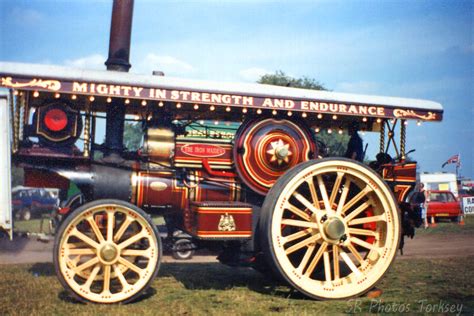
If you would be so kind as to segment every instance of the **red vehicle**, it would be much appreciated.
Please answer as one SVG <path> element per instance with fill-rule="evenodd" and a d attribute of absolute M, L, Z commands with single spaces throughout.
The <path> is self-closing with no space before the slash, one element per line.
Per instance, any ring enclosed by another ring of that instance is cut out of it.
<path fill-rule="evenodd" d="M 429 192 L 428 206 L 427 213 L 428 218 L 433 217 L 448 217 L 453 220 L 457 220 L 462 213 L 460 202 L 456 198 L 452 192 L 448 191 L 437 190 L 433 190 Z"/>

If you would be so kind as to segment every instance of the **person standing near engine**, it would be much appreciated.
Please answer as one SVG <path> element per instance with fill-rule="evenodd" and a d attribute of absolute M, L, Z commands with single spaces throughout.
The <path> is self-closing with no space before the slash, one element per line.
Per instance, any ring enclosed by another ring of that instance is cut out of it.
<path fill-rule="evenodd" d="M 422 221 L 425 229 L 428 228 L 427 211 L 427 198 L 428 194 L 426 190 L 424 190 L 424 184 L 420 182 L 419 187 L 419 192 L 417 202 L 420 203 Z"/>
<path fill-rule="evenodd" d="M 347 149 L 346 152 L 345 157 L 348 158 L 362 162 L 364 157 L 363 146 L 363 142 L 361 138 L 358 133 L 359 127 L 357 123 L 353 123 L 349 128 L 349 134 L 351 137 L 348 143 Z"/>

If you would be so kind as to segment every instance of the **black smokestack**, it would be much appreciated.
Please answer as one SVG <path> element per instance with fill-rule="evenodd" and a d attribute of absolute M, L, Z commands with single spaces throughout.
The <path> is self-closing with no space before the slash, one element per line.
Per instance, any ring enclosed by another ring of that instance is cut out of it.
<path fill-rule="evenodd" d="M 112 70 L 117 71 L 128 72 L 131 66 L 129 62 L 130 53 L 131 31 L 132 27 L 133 11 L 134 0 L 114 0 L 113 5 L 110 34 L 109 49 L 108 59 L 105 63 L 107 67 L 107 70 Z"/>
<path fill-rule="evenodd" d="M 129 61 L 130 53 L 131 32 L 132 24 L 134 0 L 114 0 L 113 5 L 110 34 L 109 51 L 108 59 L 105 63 L 108 71 L 113 71 L 128 72 L 131 66 Z M 105 145 L 107 150 L 105 155 L 104 160 L 112 162 L 116 162 L 122 160 L 121 155 L 123 151 L 123 138 L 125 115 L 125 106 L 122 99 L 116 99 L 107 107 L 106 114 L 107 118 L 106 125 L 106 134 Z"/>

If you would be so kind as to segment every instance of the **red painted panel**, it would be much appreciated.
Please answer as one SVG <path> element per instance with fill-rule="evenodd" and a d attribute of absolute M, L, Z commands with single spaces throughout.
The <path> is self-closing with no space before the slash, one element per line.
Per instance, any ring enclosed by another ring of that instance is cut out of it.
<path fill-rule="evenodd" d="M 193 203 L 190 210 L 187 222 L 187 227 L 192 234 L 203 239 L 208 238 L 214 239 L 217 238 L 228 238 L 232 239 L 239 238 L 250 238 L 252 234 L 252 207 L 243 203 L 226 203 L 221 205 L 217 202 L 212 204 L 203 202 L 205 203 Z"/>
<path fill-rule="evenodd" d="M 49 188 L 54 188 L 67 190 L 69 186 L 69 180 L 55 173 L 51 172 L 34 169 L 25 169 L 24 176 L 24 185 L 28 187 Z"/>

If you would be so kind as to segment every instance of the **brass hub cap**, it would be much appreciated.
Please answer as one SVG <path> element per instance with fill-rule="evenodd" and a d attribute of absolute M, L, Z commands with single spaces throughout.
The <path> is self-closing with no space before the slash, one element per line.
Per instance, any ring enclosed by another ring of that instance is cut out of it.
<path fill-rule="evenodd" d="M 100 249 L 99 253 L 100 257 L 104 263 L 109 264 L 113 264 L 116 260 L 118 258 L 119 252 L 116 246 L 112 244 L 106 244 Z"/>
<path fill-rule="evenodd" d="M 324 231 L 328 238 L 332 239 L 333 240 L 340 240 L 341 238 L 345 233 L 345 225 L 339 218 L 333 217 L 329 219 L 324 223 Z"/>
<path fill-rule="evenodd" d="M 288 148 L 284 146 L 280 146 L 275 150 L 277 158 L 281 159 L 285 159 L 288 156 L 289 152 Z"/>

